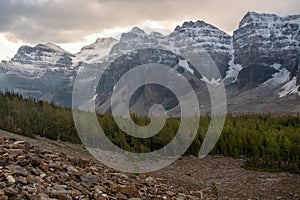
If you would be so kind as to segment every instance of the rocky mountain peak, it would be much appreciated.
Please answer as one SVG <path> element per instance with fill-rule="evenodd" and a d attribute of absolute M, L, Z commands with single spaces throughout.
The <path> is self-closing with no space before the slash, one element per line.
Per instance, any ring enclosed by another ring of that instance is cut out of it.
<path fill-rule="evenodd" d="M 101 43 L 108 42 L 112 42 L 117 41 L 115 38 L 111 37 L 108 37 L 104 38 L 97 38 L 96 42 L 94 43 Z"/>
<path fill-rule="evenodd" d="M 240 27 L 234 32 L 233 39 L 233 47 L 235 50 L 235 61 L 245 67 L 246 67 L 250 64 L 259 64 L 272 65 L 276 63 L 280 64 L 295 76 L 298 68 L 298 60 L 300 48 L 300 15 L 282 17 L 272 14 L 267 14 L 263 13 L 261 14 L 253 12 L 248 12 L 240 22 Z"/>
<path fill-rule="evenodd" d="M 123 33 L 119 41 L 113 38 L 99 38 L 93 43 L 83 48 L 74 56 L 54 44 L 49 43 L 33 46 L 22 46 L 11 61 L 0 64 L 0 86 L 5 89 L 19 89 L 24 96 L 32 96 L 42 100 L 46 96 L 51 96 L 50 100 L 54 101 L 56 97 L 61 102 L 67 99 L 62 88 L 68 87 L 67 94 L 71 93 L 71 86 L 79 66 L 98 67 L 106 61 L 112 61 L 123 55 L 127 58 L 134 57 L 129 53 L 141 49 L 162 49 L 183 56 L 185 51 L 197 53 L 205 50 L 219 69 L 221 76 L 228 84 L 228 91 L 234 95 L 241 92 L 246 94 L 253 88 L 262 88 L 262 97 L 266 98 L 264 94 L 266 85 L 272 90 L 272 95 L 266 95 L 275 99 L 294 94 L 300 83 L 299 55 L 300 49 L 300 15 L 294 15 L 283 17 L 271 14 L 248 12 L 240 22 L 240 27 L 235 30 L 232 36 L 210 24 L 203 21 L 191 21 L 185 22 L 168 35 L 163 35 L 156 32 L 149 34 L 137 27 L 132 28 L 129 32 Z M 32 86 L 37 84 L 42 86 L 36 90 Z M 71 103 L 64 103 L 65 106 Z M 96 73 L 92 73 L 91 78 Z M 20 82 L 20 77 L 24 79 Z"/>
<path fill-rule="evenodd" d="M 253 24 L 266 26 L 270 28 L 277 26 L 279 24 L 283 25 L 284 26 L 290 26 L 287 24 L 299 24 L 300 22 L 300 15 L 291 15 L 282 17 L 275 14 L 261 13 L 251 12 L 247 12 L 247 13 L 240 22 L 239 24 L 239 28 L 241 28 L 249 25 L 253 25 Z M 294 29 L 297 29 L 295 26 Z"/>
<path fill-rule="evenodd" d="M 56 52 L 70 54 L 70 53 L 63 49 L 59 46 L 53 43 L 47 43 L 45 44 L 37 44 L 34 48 L 46 51 L 52 50 Z"/>
<path fill-rule="evenodd" d="M 277 21 L 280 17 L 274 14 L 261 13 L 251 12 L 247 12 L 246 14 L 240 22 L 239 24 L 239 28 L 246 26 L 252 23 L 267 22 L 272 22 Z"/>
<path fill-rule="evenodd" d="M 164 37 L 164 35 L 158 32 L 152 32 L 148 35 L 151 37 L 162 38 Z"/>
<path fill-rule="evenodd" d="M 32 51 L 33 47 L 32 47 L 28 45 L 23 45 L 18 49 L 17 54 L 26 53 L 30 53 L 28 52 Z"/>
<path fill-rule="evenodd" d="M 75 58 L 73 60 L 73 65 L 77 65 L 81 62 L 88 63 L 86 64 L 96 63 L 108 55 L 112 47 L 119 41 L 112 37 L 107 37 L 109 38 L 99 38 L 93 43 L 89 45 L 82 48 L 80 52 L 76 54 Z"/>
<path fill-rule="evenodd" d="M 130 32 L 133 33 L 140 35 L 147 35 L 144 30 L 143 30 L 138 27 L 135 27 L 131 29 Z"/>
<path fill-rule="evenodd" d="M 109 38 L 99 38 L 93 43 L 89 45 L 82 48 L 81 51 L 94 49 L 99 48 L 107 48 L 111 47 L 111 45 L 116 43 L 119 40 L 116 40 L 116 39 L 112 37 L 107 37 Z"/>
<path fill-rule="evenodd" d="M 33 55 L 46 54 L 66 54 L 70 56 L 72 56 L 72 54 L 66 51 L 59 46 L 55 44 L 51 43 L 48 43 L 44 44 L 38 44 L 33 47 L 32 46 L 24 45 L 19 48 L 17 52 L 17 53 L 14 58 L 18 58 L 19 56 L 29 54 Z"/>
<path fill-rule="evenodd" d="M 38 44 L 34 47 L 25 45 L 20 47 L 16 55 L 12 58 L 12 62 L 14 62 L 22 64 L 33 64 L 37 66 L 49 66 L 56 65 L 56 64 L 60 66 L 70 66 L 71 64 L 71 60 L 72 54 L 64 50 L 60 47 L 54 44 L 50 43 L 45 43 L 47 44 Z"/>
<path fill-rule="evenodd" d="M 231 49 L 231 36 L 212 25 L 209 24 L 203 21 L 198 21 L 194 22 L 190 21 L 191 22 L 184 22 L 182 26 L 177 26 L 175 30 L 171 35 L 183 34 L 188 38 L 193 38 L 198 44 L 196 45 L 199 45 L 206 50 L 212 50 L 214 49 L 218 51 L 230 51 Z"/>
<path fill-rule="evenodd" d="M 95 42 L 96 43 L 102 43 L 106 41 L 116 40 L 112 37 L 108 37 L 106 38 L 97 38 Z"/>
<path fill-rule="evenodd" d="M 283 17 L 273 14 L 248 12 L 241 21 L 238 29 L 233 33 L 234 63 L 239 64 L 243 69 L 239 72 L 238 81 L 239 86 L 249 88 L 252 84 L 266 92 L 266 88 L 270 88 L 275 96 L 281 98 L 298 92 L 299 76 L 299 63 L 300 41 L 300 15 L 287 16 Z"/>
<path fill-rule="evenodd" d="M 129 32 L 122 33 L 121 36 L 120 40 L 121 44 L 123 42 L 135 41 L 139 39 L 147 38 L 148 36 L 148 34 L 144 31 L 141 29 L 137 27 L 132 28 Z"/>
<path fill-rule="evenodd" d="M 200 50 L 204 50 L 208 52 L 211 57 L 220 71 L 221 76 L 224 77 L 226 76 L 226 72 L 229 67 L 228 63 L 231 58 L 232 47 L 231 43 L 232 39 L 231 36 L 212 25 L 209 24 L 203 21 L 198 20 L 194 22 L 190 21 L 188 22 L 184 22 L 182 26 L 177 26 L 174 32 L 170 34 L 170 37 L 176 39 L 180 38 L 180 44 L 184 44 L 185 48 L 184 51 L 191 51 L 196 52 Z"/>
<path fill-rule="evenodd" d="M 32 46 L 24 45 L 19 48 L 15 57 L 21 54 L 28 54 L 35 53 L 37 54 L 42 53 L 46 53 L 46 52 L 50 53 L 65 54 L 72 55 L 72 54 L 66 51 L 59 46 L 55 44 L 51 43 L 48 43 L 44 44 L 38 44 L 33 47 Z"/>
<path fill-rule="evenodd" d="M 113 55 L 121 55 L 128 52 L 132 51 L 136 49 L 146 48 L 153 47 L 153 46 L 158 47 L 157 42 L 164 36 L 160 36 L 158 33 L 153 33 L 149 35 L 143 30 L 137 27 L 133 27 L 129 32 L 122 33 L 121 36 L 120 40 L 117 44 L 112 47 L 110 54 Z"/>
<path fill-rule="evenodd" d="M 202 28 L 206 28 L 217 29 L 217 28 L 203 21 L 199 20 L 194 22 L 192 21 L 184 22 L 182 26 L 177 26 L 175 29 L 175 31 L 180 31 L 184 29 L 191 29 Z"/>
<path fill-rule="evenodd" d="M 212 25 L 200 20 L 194 22 L 193 21 L 185 22 L 184 22 L 182 26 L 177 26 L 175 29 L 175 31 L 183 33 L 189 33 L 193 32 L 195 35 L 198 34 L 210 35 L 211 34 L 217 33 L 220 35 L 227 36 L 231 37 L 226 33 L 224 32 Z"/>

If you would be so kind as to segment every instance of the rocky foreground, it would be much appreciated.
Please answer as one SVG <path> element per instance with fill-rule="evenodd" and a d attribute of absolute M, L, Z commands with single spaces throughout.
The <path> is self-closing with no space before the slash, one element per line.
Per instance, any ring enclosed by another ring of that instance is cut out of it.
<path fill-rule="evenodd" d="M 18 140 L 8 137 L 0 136 L 0 200 L 13 199 L 57 199 L 61 200 L 76 199 L 139 199 L 217 199 L 212 188 L 195 191 L 187 190 L 182 187 L 170 186 L 164 179 L 154 178 L 148 175 L 130 175 L 117 172 L 89 159 L 80 157 L 71 157 L 62 152 L 56 153 L 39 147 L 27 141 Z"/>
<path fill-rule="evenodd" d="M 300 175 L 283 172 L 278 173 L 260 172 L 243 169 L 245 159 L 237 159 L 220 156 L 208 156 L 204 159 L 200 159 L 195 157 L 182 157 L 171 165 L 159 171 L 141 175 L 124 174 L 113 170 L 104 166 L 92 157 L 86 149 L 81 145 L 77 145 L 59 141 L 54 141 L 39 137 L 35 139 L 30 138 L 0 130 L 0 199 L 97 199 L 194 199 L 233 199 L 238 200 L 243 199 L 247 200 L 252 199 L 266 200 L 273 199 L 283 199 L 300 200 Z M 33 158 L 37 158 L 48 166 L 47 170 L 42 169 L 40 165 L 34 163 Z M 132 194 L 128 194 L 120 188 L 125 186 L 126 191 L 138 191 L 139 198 Z M 31 163 L 23 163 L 24 167 L 20 164 L 26 159 L 30 159 Z M 75 168 L 78 172 L 72 174 L 70 166 Z M 88 180 L 92 181 L 91 187 L 87 185 Z M 97 181 L 94 184 L 92 180 L 96 176 Z M 82 186 L 83 191 L 76 187 L 77 185 Z M 31 177 L 35 178 L 35 182 L 30 182 Z M 61 166 L 57 169 L 51 165 Z M 75 197 L 72 197 L 72 192 L 74 192 Z M 90 194 L 84 194 L 87 190 Z M 92 195 L 100 196 L 96 198 Z M 20 173 L 22 170 L 25 174 Z M 24 183 L 20 182 L 22 179 Z"/>

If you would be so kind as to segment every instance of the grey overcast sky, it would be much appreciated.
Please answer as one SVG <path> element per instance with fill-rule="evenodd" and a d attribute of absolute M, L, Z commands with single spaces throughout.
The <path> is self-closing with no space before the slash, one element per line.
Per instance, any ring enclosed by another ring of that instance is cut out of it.
<path fill-rule="evenodd" d="M 83 45 L 90 43 L 98 37 L 112 36 L 135 26 L 148 29 L 164 29 L 170 31 L 185 21 L 203 20 L 212 24 L 230 34 L 237 28 L 239 22 L 247 11 L 253 11 L 262 13 L 274 13 L 282 16 L 296 14 L 300 14 L 300 0 L 0 0 L 0 59 L 7 59 L 15 54 L 19 46 L 23 44 L 33 45 L 37 43 L 42 43 L 51 42 L 56 43 L 73 53 L 77 52 Z"/>

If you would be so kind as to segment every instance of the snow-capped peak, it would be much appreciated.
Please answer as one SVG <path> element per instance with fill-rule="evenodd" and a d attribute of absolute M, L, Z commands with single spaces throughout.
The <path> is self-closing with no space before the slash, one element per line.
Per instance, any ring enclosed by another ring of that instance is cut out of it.
<path fill-rule="evenodd" d="M 254 22 L 263 21 L 265 21 L 261 19 L 267 19 L 267 21 L 272 21 L 277 20 L 277 17 L 279 16 L 272 14 L 261 13 L 251 12 L 247 12 L 247 13 L 240 22 L 239 24 L 239 28 L 246 26 Z"/>
<path fill-rule="evenodd" d="M 60 47 L 54 44 L 50 43 L 45 43 L 47 44 L 37 44 L 37 45 L 33 47 L 29 46 L 24 46 L 20 47 L 17 53 L 11 60 L 14 63 L 22 65 L 32 65 L 44 68 L 52 65 L 51 69 L 55 66 L 59 67 L 63 67 L 70 66 L 73 55 L 70 53 L 64 50 Z"/>
<path fill-rule="evenodd" d="M 228 34 L 212 25 L 200 20 L 199 20 L 195 22 L 192 22 L 194 21 L 184 22 L 182 26 L 177 26 L 175 29 L 175 31 L 186 33 L 188 31 L 191 37 L 191 30 L 196 34 L 202 32 L 208 34 L 208 32 L 218 32 L 218 34 L 221 34 L 225 36 L 229 36 Z"/>
<path fill-rule="evenodd" d="M 152 32 L 148 35 L 151 37 L 162 38 L 164 37 L 164 35 L 158 32 Z"/>
<path fill-rule="evenodd" d="M 147 33 L 143 30 L 138 27 L 133 27 L 135 28 L 132 28 L 130 32 L 133 33 L 140 35 L 147 35 Z"/>
<path fill-rule="evenodd" d="M 193 21 L 185 22 L 184 22 L 182 26 L 177 26 L 175 29 L 175 31 L 180 31 L 184 29 L 197 29 L 202 28 L 217 29 L 217 28 L 203 21 L 199 20 L 194 22 Z"/>
<path fill-rule="evenodd" d="M 89 45 L 82 48 L 81 51 L 81 52 L 86 50 L 90 50 L 94 49 L 93 50 L 101 48 L 103 49 L 106 48 L 110 48 L 113 43 L 114 45 L 117 41 L 116 39 L 112 37 L 107 37 L 109 38 L 99 38 L 93 43 Z"/>
<path fill-rule="evenodd" d="M 188 37 L 186 38 L 191 38 L 195 41 L 205 49 L 211 48 L 228 51 L 231 49 L 231 36 L 217 28 L 203 21 L 198 21 L 194 22 L 190 21 L 191 22 L 184 22 L 182 26 L 177 26 L 175 30 L 171 35 L 182 34 L 183 34 Z"/>
<path fill-rule="evenodd" d="M 111 37 L 107 38 L 98 38 L 95 42 L 90 45 L 83 47 L 80 52 L 76 54 L 75 58 L 73 60 L 73 65 L 77 65 L 79 62 L 83 62 L 88 64 L 100 62 L 104 57 L 108 56 L 111 49 L 111 48 L 119 41 L 114 38 Z"/>
<path fill-rule="evenodd" d="M 300 23 L 300 16 L 298 15 L 291 15 L 283 17 L 273 14 L 264 13 L 248 12 L 243 18 L 240 23 L 239 25 L 239 29 L 240 28 L 244 27 L 252 23 L 263 23 L 263 24 L 271 26 L 276 23 L 282 23 L 286 22 L 293 23 Z"/>
<path fill-rule="evenodd" d="M 72 54 L 63 49 L 59 46 L 55 44 L 51 43 L 46 43 L 44 44 L 38 44 L 33 47 L 32 46 L 24 45 L 19 48 L 17 53 L 16 56 L 22 54 L 27 54 L 31 52 L 37 52 L 35 51 L 44 52 L 63 53 L 71 55 Z"/>
<path fill-rule="evenodd" d="M 53 43 L 48 43 L 44 44 L 38 44 L 33 48 L 38 48 L 47 50 L 48 49 L 55 50 L 53 51 L 64 53 L 70 54 L 70 53 L 63 49 L 59 46 Z"/>

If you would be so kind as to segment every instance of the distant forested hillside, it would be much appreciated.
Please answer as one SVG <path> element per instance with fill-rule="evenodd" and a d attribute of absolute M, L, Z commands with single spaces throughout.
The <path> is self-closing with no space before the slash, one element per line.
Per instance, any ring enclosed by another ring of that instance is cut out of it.
<path fill-rule="evenodd" d="M 30 137 L 34 137 L 38 135 L 44 137 L 55 140 L 59 139 L 63 141 L 68 141 L 74 143 L 80 143 L 80 140 L 75 129 L 72 116 L 72 112 L 68 109 L 49 103 L 41 101 L 37 101 L 31 98 L 24 98 L 18 94 L 14 94 L 7 92 L 0 94 L 0 128 L 12 132 Z"/>
<path fill-rule="evenodd" d="M 279 116 L 273 116 L 269 114 L 247 114 L 235 116 L 229 114 L 226 118 L 225 125 L 220 138 L 217 144 L 210 154 L 217 155 L 215 154 L 238 158 L 243 157 L 247 158 L 246 167 L 252 169 L 274 171 L 287 171 L 300 173 L 300 116 L 285 115 Z M 33 137 L 39 135 L 50 139 L 66 141 L 74 143 L 81 143 L 76 131 L 73 120 L 71 110 L 49 103 L 34 100 L 30 98 L 26 99 L 19 95 L 6 92 L 0 95 L 0 128 L 9 131 L 26 136 Z M 142 139 L 131 137 L 120 130 L 110 114 L 98 115 L 99 122 L 105 133 L 110 139 L 114 143 L 125 150 L 135 152 L 147 152 L 160 149 L 171 141 L 176 133 L 180 124 L 180 119 L 172 118 L 168 119 L 163 129 L 156 135 L 147 139 Z M 206 133 L 210 120 L 210 116 L 202 116 L 199 122 L 199 126 L 198 133 L 190 148 L 186 152 L 187 155 L 193 155 L 197 156 Z M 136 115 L 132 115 L 132 119 L 138 124 L 144 126 L 151 122 L 147 117 L 141 117 Z"/>

